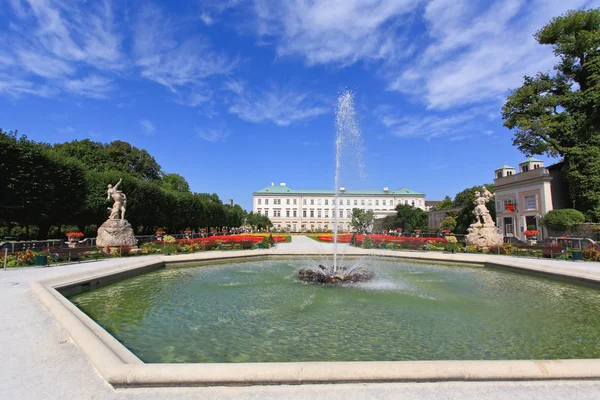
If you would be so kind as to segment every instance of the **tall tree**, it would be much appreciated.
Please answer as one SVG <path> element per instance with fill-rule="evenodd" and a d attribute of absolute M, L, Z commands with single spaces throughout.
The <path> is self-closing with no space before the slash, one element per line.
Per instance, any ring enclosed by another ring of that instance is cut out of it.
<path fill-rule="evenodd" d="M 540 72 L 535 77 L 525 76 L 523 86 L 512 91 L 505 104 L 502 111 L 505 126 L 514 131 L 513 143 L 523 153 L 531 155 L 544 154 L 563 157 L 565 162 L 564 174 L 574 206 L 585 214 L 588 220 L 600 221 L 600 9 L 582 11 L 571 11 L 554 19 L 534 35 L 540 44 L 552 46 L 559 61 L 555 66 L 555 73 Z"/>
<path fill-rule="evenodd" d="M 453 200 L 448 196 L 444 196 L 446 197 L 439 203 L 432 207 L 433 210 L 443 210 L 453 208 L 454 206 Z"/>

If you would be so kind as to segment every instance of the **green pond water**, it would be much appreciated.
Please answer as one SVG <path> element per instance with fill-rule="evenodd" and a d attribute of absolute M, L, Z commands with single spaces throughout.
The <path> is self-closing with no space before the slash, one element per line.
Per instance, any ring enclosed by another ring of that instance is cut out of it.
<path fill-rule="evenodd" d="M 479 267 L 434 265 L 370 260 L 377 277 L 372 282 L 346 287 L 325 287 L 296 281 L 297 270 L 308 265 L 307 261 L 256 261 L 210 266 L 166 268 L 71 297 L 71 301 L 106 329 L 141 359 L 147 363 L 342 361 L 481 359 L 545 359 L 600 358 L 600 290 L 568 283 Z"/>

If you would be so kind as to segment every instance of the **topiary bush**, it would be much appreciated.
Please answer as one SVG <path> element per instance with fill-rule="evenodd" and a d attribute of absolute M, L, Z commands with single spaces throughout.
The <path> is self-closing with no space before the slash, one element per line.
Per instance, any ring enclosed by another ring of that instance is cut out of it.
<path fill-rule="evenodd" d="M 365 236 L 362 247 L 366 249 L 369 249 L 373 247 L 373 244 L 371 239 L 367 236 Z"/>
<path fill-rule="evenodd" d="M 547 213 L 541 220 L 541 225 L 556 231 L 569 231 L 574 229 L 578 225 L 585 221 L 585 216 L 580 211 L 573 209 L 561 209 L 559 210 L 553 210 Z"/>

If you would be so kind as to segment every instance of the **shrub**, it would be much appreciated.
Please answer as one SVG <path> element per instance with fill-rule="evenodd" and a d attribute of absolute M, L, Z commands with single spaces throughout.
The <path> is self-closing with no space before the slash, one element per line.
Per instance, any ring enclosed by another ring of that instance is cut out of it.
<path fill-rule="evenodd" d="M 173 236 L 167 235 L 165 237 L 164 235 L 163 241 L 166 243 L 175 243 L 176 241 L 176 240 Z"/>
<path fill-rule="evenodd" d="M 371 239 L 367 236 L 365 236 L 362 247 L 366 249 L 369 249 L 373 247 L 373 244 Z"/>
<path fill-rule="evenodd" d="M 584 215 L 580 212 L 574 209 L 561 209 L 557 210 L 553 210 L 547 213 L 542 219 L 540 223 L 544 226 L 553 230 L 562 231 L 571 230 L 577 226 L 585 221 Z"/>
<path fill-rule="evenodd" d="M 272 235 L 271 233 L 268 238 L 268 241 L 271 246 L 273 246 L 275 244 L 275 240 Z"/>
<path fill-rule="evenodd" d="M 356 233 L 353 233 L 351 238 L 350 241 L 350 245 L 355 246 L 356 246 L 357 242 L 357 240 Z"/>
<path fill-rule="evenodd" d="M 268 237 L 266 236 L 264 236 L 261 243 L 262 243 L 264 248 L 266 249 L 270 248 L 270 242 Z"/>
<path fill-rule="evenodd" d="M 583 251 L 583 256 L 585 260 L 594 261 L 599 261 L 600 259 L 600 249 L 597 248 L 593 246 L 590 246 Z"/>
<path fill-rule="evenodd" d="M 447 236 L 446 239 L 447 242 L 450 243 L 457 243 L 457 238 L 454 236 Z"/>
<path fill-rule="evenodd" d="M 450 242 L 445 245 L 445 250 L 453 253 L 458 252 L 459 249 L 456 243 L 452 243 Z"/>

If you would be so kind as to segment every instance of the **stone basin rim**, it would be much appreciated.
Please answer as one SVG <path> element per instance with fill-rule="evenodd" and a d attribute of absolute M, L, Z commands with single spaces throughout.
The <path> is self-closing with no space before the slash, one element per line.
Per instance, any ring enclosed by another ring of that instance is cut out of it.
<path fill-rule="evenodd" d="M 201 386 L 376 382 L 464 381 L 540 380 L 557 379 L 582 380 L 600 379 L 600 359 L 534 360 L 471 360 L 403 361 L 328 362 L 162 364 L 146 364 L 73 304 L 58 291 L 87 284 L 99 285 L 103 282 L 123 279 L 173 264 L 209 261 L 231 261 L 267 257 L 279 258 L 312 254 L 308 252 L 248 250 L 235 253 L 217 252 L 171 256 L 149 256 L 142 259 L 124 260 L 121 265 L 103 270 L 71 274 L 31 283 L 32 290 L 54 317 L 62 326 L 108 383 L 115 387 Z M 520 271 L 600 284 L 600 274 L 579 273 L 551 266 L 527 265 L 527 260 L 498 259 L 483 255 L 437 254 L 403 252 L 371 249 L 364 253 L 386 258 L 407 259 L 481 265 L 487 267 L 515 269 Z"/>

